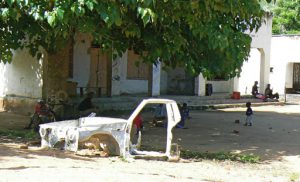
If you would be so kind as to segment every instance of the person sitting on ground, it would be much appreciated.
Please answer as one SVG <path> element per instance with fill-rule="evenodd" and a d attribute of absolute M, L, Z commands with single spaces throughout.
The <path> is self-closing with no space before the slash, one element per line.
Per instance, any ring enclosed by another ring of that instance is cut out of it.
<path fill-rule="evenodd" d="M 82 100 L 78 106 L 79 114 L 80 112 L 80 117 L 85 117 L 92 113 L 96 113 L 98 112 L 98 108 L 97 107 L 93 105 L 92 100 L 92 99 L 94 95 L 94 93 L 92 92 L 88 92 L 84 100 Z"/>
<path fill-rule="evenodd" d="M 29 125 L 26 127 L 24 128 L 26 129 L 30 129 L 33 127 L 37 132 L 38 128 L 39 123 L 40 124 L 47 123 L 55 121 L 55 117 L 54 113 L 51 109 L 46 103 L 43 99 L 39 99 L 41 100 L 38 100 L 35 106 L 35 110 L 33 115 L 31 117 Z M 32 126 L 33 124 L 34 126 Z"/>
<path fill-rule="evenodd" d="M 179 108 L 181 116 L 181 121 L 175 126 L 178 128 L 184 128 L 185 123 L 186 119 L 190 119 L 188 106 L 187 105 L 186 103 L 183 103 L 183 105 L 181 108 L 179 104 Z"/>
<path fill-rule="evenodd" d="M 270 88 L 270 84 L 267 84 L 267 86 L 265 90 L 265 94 L 266 98 L 274 99 L 278 100 L 279 98 L 279 94 L 277 93 L 273 94 L 273 90 Z"/>
<path fill-rule="evenodd" d="M 264 95 L 259 93 L 258 90 L 258 81 L 255 81 L 253 87 L 252 88 L 252 92 L 251 92 L 254 97 L 257 98 L 261 99 L 265 99 L 265 96 Z"/>
<path fill-rule="evenodd" d="M 258 93 L 258 81 L 255 81 L 253 87 L 252 88 L 252 92 L 251 92 L 254 97 L 256 97 L 256 96 Z"/>

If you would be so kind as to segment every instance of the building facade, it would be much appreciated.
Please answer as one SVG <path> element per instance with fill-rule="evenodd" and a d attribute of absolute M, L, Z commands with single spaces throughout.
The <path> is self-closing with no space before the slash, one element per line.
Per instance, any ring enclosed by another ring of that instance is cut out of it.
<path fill-rule="evenodd" d="M 271 71 L 270 76 L 270 82 L 272 87 L 274 91 L 280 94 L 284 94 L 286 90 L 288 94 L 289 93 L 300 93 L 300 52 L 299 54 L 300 46 L 300 35 L 291 35 L 287 36 L 277 35 L 272 36 L 271 52 L 272 51 L 271 57 L 270 70 Z"/>
<path fill-rule="evenodd" d="M 15 52 L 12 64 L 5 64 L 1 63 L 0 66 L 2 76 L 0 82 L 0 98 L 2 110 L 7 110 L 27 112 L 32 111 L 33 105 L 38 98 L 46 98 L 53 95 L 59 97 L 75 97 L 91 91 L 95 92 L 100 97 L 126 95 L 141 95 L 156 96 L 169 94 L 176 95 L 192 95 L 205 96 L 206 84 L 211 84 L 213 88 L 213 93 L 231 93 L 236 90 L 242 94 L 250 94 L 253 83 L 257 80 L 261 84 L 260 91 L 262 92 L 269 81 L 270 71 L 270 56 L 272 20 L 272 16 L 268 15 L 258 32 L 254 33 L 249 32 L 252 38 L 250 58 L 242 67 L 241 77 L 237 77 L 230 80 L 207 80 L 201 74 L 195 77 L 185 72 L 184 68 L 166 69 L 162 69 L 163 65 L 158 61 L 153 65 L 146 64 L 141 61 L 140 57 L 131 50 L 127 50 L 122 56 L 112 60 L 112 56 L 102 52 L 97 46 L 92 44 L 92 40 L 91 36 L 84 34 L 76 34 L 74 41 L 70 43 L 57 53 L 49 55 L 45 52 L 42 58 L 38 60 L 34 58 L 25 50 Z M 25 107 L 23 103 L 27 103 Z"/>

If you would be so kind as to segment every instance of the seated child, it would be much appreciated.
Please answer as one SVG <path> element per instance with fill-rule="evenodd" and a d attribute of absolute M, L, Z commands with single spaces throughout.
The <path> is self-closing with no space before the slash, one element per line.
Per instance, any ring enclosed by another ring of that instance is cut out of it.
<path fill-rule="evenodd" d="M 54 113 L 51 109 L 46 103 L 43 99 L 39 99 L 35 106 L 34 114 L 31 117 L 29 125 L 26 127 L 24 128 L 26 129 L 30 129 L 33 127 L 35 131 L 38 131 L 39 126 L 38 125 L 40 124 L 47 123 L 55 121 L 55 117 Z"/>

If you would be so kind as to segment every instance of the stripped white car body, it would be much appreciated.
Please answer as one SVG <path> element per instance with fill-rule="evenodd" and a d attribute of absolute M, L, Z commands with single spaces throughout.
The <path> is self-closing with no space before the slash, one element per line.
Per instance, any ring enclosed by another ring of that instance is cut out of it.
<path fill-rule="evenodd" d="M 59 141 L 64 141 L 64 150 L 77 151 L 79 150 L 79 142 L 84 141 L 93 136 L 100 134 L 104 134 L 113 137 L 117 144 L 117 154 L 126 158 L 133 155 L 165 156 L 169 158 L 171 157 L 171 147 L 173 135 L 172 134 L 172 130 L 181 119 L 180 113 L 176 102 L 172 100 L 166 99 L 144 99 L 138 106 L 128 119 L 123 119 L 104 117 L 88 117 L 80 118 L 76 120 L 69 120 L 51 123 L 43 124 L 40 125 L 40 129 L 41 143 L 42 147 L 54 147 Z M 135 146 L 131 144 L 131 135 L 130 135 L 134 119 L 147 104 L 165 104 L 167 112 L 167 135 L 166 148 L 165 153 L 154 152 L 149 153 L 136 150 Z"/>

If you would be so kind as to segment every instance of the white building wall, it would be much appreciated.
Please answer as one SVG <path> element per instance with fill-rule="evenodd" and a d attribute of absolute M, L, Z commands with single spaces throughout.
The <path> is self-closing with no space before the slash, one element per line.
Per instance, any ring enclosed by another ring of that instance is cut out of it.
<path fill-rule="evenodd" d="M 288 62 L 286 66 L 286 69 L 284 70 L 282 70 L 283 75 L 285 75 L 285 86 L 287 88 L 292 88 L 293 86 L 293 64 L 292 62 Z M 284 84 L 280 85 L 277 84 L 276 81 L 278 78 L 279 77 L 275 77 L 272 81 L 273 84 L 278 86 L 278 90 L 282 93 L 280 90 L 284 87 Z M 284 77 L 284 76 L 282 77 L 283 79 Z"/>
<path fill-rule="evenodd" d="M 266 17 L 262 24 L 262 25 L 258 30 L 257 32 L 251 32 L 250 35 L 252 37 L 251 48 L 256 48 L 260 50 L 260 75 L 259 86 L 260 84 L 259 93 L 263 93 L 265 89 L 267 84 L 269 83 L 270 69 L 270 60 L 271 48 L 272 28 L 272 15 L 266 13 Z M 252 76 L 254 75 L 250 75 L 248 76 Z M 251 59 L 251 58 L 252 57 L 248 58 Z"/>
<path fill-rule="evenodd" d="M 112 61 L 112 93 L 113 97 L 115 95 L 120 95 L 121 91 L 122 72 L 122 69 L 123 63 L 126 58 L 124 53 L 123 56 L 116 59 Z"/>
<path fill-rule="evenodd" d="M 212 84 L 213 88 L 213 93 L 228 93 L 230 89 L 230 81 L 209 81 L 205 82 L 208 83 Z"/>
<path fill-rule="evenodd" d="M 154 63 L 152 66 L 152 71 L 153 69 L 152 74 L 152 96 L 159 96 L 160 94 L 160 88 L 161 72 L 161 62 L 159 60 L 156 62 L 156 66 Z"/>
<path fill-rule="evenodd" d="M 272 68 L 273 66 L 273 73 L 271 73 L 270 80 L 271 86 L 273 87 L 274 91 L 278 92 L 279 94 L 283 94 L 284 92 L 285 87 L 288 88 L 292 88 L 293 86 L 293 63 L 298 62 L 296 63 L 300 63 L 300 35 L 295 35 L 297 36 L 273 36 L 272 40 L 271 55 L 271 62 L 270 64 Z"/>
<path fill-rule="evenodd" d="M 238 81 L 238 85 L 239 85 L 237 89 L 234 89 L 234 91 L 238 91 L 239 92 L 243 95 L 243 94 L 248 95 L 246 94 L 251 94 L 252 89 L 252 85 L 253 87 L 255 81 L 260 81 L 260 53 L 258 49 L 252 47 L 248 61 L 244 62 L 242 69 L 241 76 Z"/>
<path fill-rule="evenodd" d="M 196 96 L 205 96 L 206 92 L 206 85 L 205 87 L 206 82 L 205 77 L 204 79 L 203 74 L 199 74 L 195 79 L 195 85 L 194 92 Z"/>
<path fill-rule="evenodd" d="M 11 64 L 0 63 L 0 97 L 11 96 L 15 97 L 38 98 L 42 97 L 42 88 L 43 84 L 42 77 L 43 73 L 42 66 L 42 61 L 39 61 L 31 56 L 26 50 L 18 50 L 14 51 L 14 55 Z"/>

